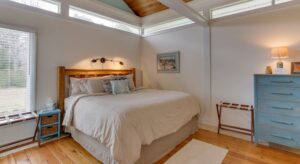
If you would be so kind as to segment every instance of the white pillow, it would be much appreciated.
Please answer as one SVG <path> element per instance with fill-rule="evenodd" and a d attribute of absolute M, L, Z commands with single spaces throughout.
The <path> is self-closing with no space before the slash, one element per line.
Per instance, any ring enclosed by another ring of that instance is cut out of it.
<path fill-rule="evenodd" d="M 129 74 L 127 75 L 126 76 L 128 80 L 129 86 L 130 91 L 131 90 L 134 90 L 135 88 L 135 86 L 133 78 L 133 74 Z"/>
<path fill-rule="evenodd" d="M 88 93 L 87 84 L 87 79 L 81 78 L 72 78 L 71 76 L 70 81 L 70 96 L 72 96 L 80 94 L 86 94 Z"/>
<path fill-rule="evenodd" d="M 89 94 L 97 93 L 101 93 L 105 92 L 104 88 L 103 87 L 103 80 L 105 79 L 109 79 L 113 76 L 110 75 L 108 76 L 98 77 L 88 78 L 87 81 L 87 89 Z"/>

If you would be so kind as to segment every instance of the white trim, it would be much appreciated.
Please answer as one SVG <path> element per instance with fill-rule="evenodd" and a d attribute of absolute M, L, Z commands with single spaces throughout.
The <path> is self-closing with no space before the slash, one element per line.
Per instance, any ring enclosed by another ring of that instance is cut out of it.
<path fill-rule="evenodd" d="M 76 6 L 83 8 L 92 12 L 98 13 L 98 14 L 102 15 L 124 22 L 138 26 L 141 26 L 141 18 L 133 14 L 126 12 L 122 10 L 109 5 L 97 0 L 84 0 L 86 1 L 80 0 L 62 0 L 60 1 L 64 1 L 64 3 L 68 3 L 69 5 Z"/>
<path fill-rule="evenodd" d="M 36 109 L 36 97 L 37 93 L 36 76 L 36 69 L 37 61 L 36 63 L 37 53 L 37 34 L 35 32 L 31 32 L 30 35 L 31 41 L 32 43 L 30 49 L 30 57 L 29 61 L 30 63 L 29 63 L 30 83 L 30 102 L 29 102 L 30 104 L 28 109 L 32 110 L 30 111 L 35 111 Z"/>
<path fill-rule="evenodd" d="M 164 34 L 177 31 L 187 29 L 193 27 L 200 26 L 195 23 L 191 23 L 193 24 L 190 24 L 182 26 L 177 27 L 164 30 L 153 33 L 147 35 L 143 34 L 142 37 L 150 37 L 152 36 Z"/>
<path fill-rule="evenodd" d="M 220 18 L 212 19 L 208 22 L 211 24 L 218 22 L 230 20 L 235 19 L 241 18 L 247 16 L 262 14 L 267 13 L 273 12 L 279 10 L 290 8 L 297 7 L 300 5 L 300 1 L 290 1 L 292 2 L 288 2 L 275 5 L 266 7 L 253 10 L 236 14 L 222 17 Z"/>
<path fill-rule="evenodd" d="M 56 6 L 57 8 L 57 13 L 56 11 L 52 11 L 50 10 L 44 9 L 38 6 L 29 5 L 25 3 L 14 1 L 16 0 L 8 0 L 9 2 L 16 3 L 22 5 L 28 6 L 32 8 L 38 8 L 38 9 L 53 13 L 58 14 L 62 13 L 61 12 L 61 3 L 60 1 L 48 0 L 41 0 L 39 1 L 43 1 L 45 2 Z"/>
<path fill-rule="evenodd" d="M 215 19 L 225 17 L 231 15 L 239 14 L 242 13 L 255 10 L 272 6 L 272 0 L 262 0 L 258 1 L 248 0 L 240 0 L 240 1 L 228 4 L 214 8 L 210 9 L 210 17 L 211 19 Z M 220 10 L 223 10 L 223 12 L 221 11 L 221 13 L 217 14 L 214 15 L 214 12 L 218 12 Z M 228 11 L 225 11 L 229 9 L 232 9 Z M 239 8 L 236 7 L 238 6 Z"/>
<path fill-rule="evenodd" d="M 38 147 L 38 143 L 33 143 L 22 147 L 11 150 L 3 153 L 0 153 L 0 158 L 3 157 L 8 156 L 8 155 L 16 153 L 24 150 L 27 149 L 35 147 Z"/>
<path fill-rule="evenodd" d="M 138 35 L 141 35 L 141 27 L 137 26 L 124 22 L 118 20 L 102 15 L 93 12 L 76 6 L 70 5 L 69 8 L 69 17 L 74 19 L 78 19 L 84 21 L 99 25 L 115 29 L 131 33 Z M 77 17 L 71 15 L 70 12 L 72 9 L 75 12 L 81 12 L 81 13 L 89 15 L 93 17 L 107 21 L 113 23 L 118 23 L 118 24 L 127 26 L 136 30 L 138 30 L 138 32 L 137 33 L 133 32 L 110 26 L 107 25 L 94 22 L 91 19 L 91 21 Z"/>

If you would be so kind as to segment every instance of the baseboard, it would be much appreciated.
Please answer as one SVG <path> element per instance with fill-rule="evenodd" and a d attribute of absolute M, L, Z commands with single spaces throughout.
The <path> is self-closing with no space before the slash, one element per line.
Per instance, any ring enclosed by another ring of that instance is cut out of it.
<path fill-rule="evenodd" d="M 15 153 L 22 151 L 26 149 L 32 148 L 34 147 L 38 147 L 38 142 L 35 142 L 30 144 L 17 148 L 16 148 L 12 150 L 7 151 L 2 153 L 0 153 L 0 157 L 2 157 Z M 63 134 L 59 137 L 61 138 L 58 138 L 50 139 L 42 143 L 42 145 L 50 142 L 64 138 L 70 136 L 67 134 Z"/>
<path fill-rule="evenodd" d="M 248 141 L 251 141 L 251 137 L 250 136 L 237 133 L 229 131 L 223 130 L 221 130 L 220 133 L 221 134 L 230 136 L 241 139 Z M 199 126 L 198 127 L 201 129 L 207 130 L 212 132 L 217 133 L 217 129 L 218 130 L 217 126 L 210 124 L 201 123 L 197 125 Z"/>
<path fill-rule="evenodd" d="M 38 143 L 36 142 L 25 146 L 24 146 L 11 150 L 4 152 L 0 154 L 0 157 L 2 157 L 15 153 L 22 151 L 26 149 L 32 148 L 33 147 L 37 147 L 38 145 Z"/>

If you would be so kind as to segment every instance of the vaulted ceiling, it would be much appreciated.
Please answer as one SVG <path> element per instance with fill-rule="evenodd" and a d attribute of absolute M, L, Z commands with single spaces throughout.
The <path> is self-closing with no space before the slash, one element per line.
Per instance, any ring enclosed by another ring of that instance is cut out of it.
<path fill-rule="evenodd" d="M 150 15 L 167 9 L 169 8 L 167 7 L 161 3 L 157 0 L 124 0 L 125 3 L 133 10 L 136 15 L 142 17 Z M 184 2 L 188 2 L 192 0 L 184 0 Z"/>
<path fill-rule="evenodd" d="M 105 3 L 109 5 L 120 9 L 127 12 L 132 13 L 133 13 L 138 16 L 141 17 L 147 16 L 164 10 L 168 9 L 168 7 L 164 5 L 157 0 L 98 0 Z M 193 0 L 191 0 L 182 0 L 185 2 L 189 2 Z"/>

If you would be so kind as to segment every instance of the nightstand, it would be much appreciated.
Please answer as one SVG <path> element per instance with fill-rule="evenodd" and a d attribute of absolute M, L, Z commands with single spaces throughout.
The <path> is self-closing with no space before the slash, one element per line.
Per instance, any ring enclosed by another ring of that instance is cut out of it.
<path fill-rule="evenodd" d="M 41 142 L 48 141 L 46 140 L 58 138 L 60 137 L 60 114 L 62 112 L 58 109 L 54 109 L 56 110 L 42 111 L 38 113 L 39 118 L 38 123 L 38 131 L 39 129 L 38 137 L 38 143 L 40 147 Z"/>

